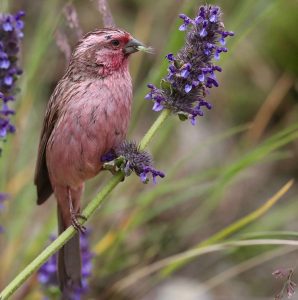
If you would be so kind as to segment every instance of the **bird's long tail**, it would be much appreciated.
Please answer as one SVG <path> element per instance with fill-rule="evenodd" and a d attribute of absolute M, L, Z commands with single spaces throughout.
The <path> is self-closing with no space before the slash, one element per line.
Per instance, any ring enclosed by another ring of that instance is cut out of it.
<path fill-rule="evenodd" d="M 58 277 L 59 285 L 63 295 L 63 300 L 69 300 L 70 295 L 75 287 L 81 287 L 81 265 L 80 242 L 80 237 L 78 232 L 59 250 L 58 257 Z M 58 219 L 59 235 L 71 224 L 64 224 L 61 211 L 58 204 Z"/>

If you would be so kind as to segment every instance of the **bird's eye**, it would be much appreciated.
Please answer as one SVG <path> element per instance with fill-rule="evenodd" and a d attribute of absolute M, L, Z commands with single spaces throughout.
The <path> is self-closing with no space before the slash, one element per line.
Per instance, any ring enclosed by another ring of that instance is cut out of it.
<path fill-rule="evenodd" d="M 116 47 L 120 45 L 120 41 L 115 39 L 116 40 L 112 40 L 111 43 L 112 45 Z"/>

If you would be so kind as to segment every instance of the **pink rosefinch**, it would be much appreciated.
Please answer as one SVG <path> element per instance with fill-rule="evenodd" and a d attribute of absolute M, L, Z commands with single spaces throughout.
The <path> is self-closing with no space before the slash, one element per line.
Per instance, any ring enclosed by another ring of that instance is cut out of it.
<path fill-rule="evenodd" d="M 80 211 L 80 200 L 86 180 L 97 175 L 102 168 L 101 156 L 124 141 L 130 117 L 132 96 L 132 85 L 128 67 L 128 58 L 130 54 L 140 50 L 143 45 L 126 32 L 118 29 L 110 29 L 106 28 L 86 34 L 78 44 L 73 53 L 67 71 L 56 87 L 48 104 L 41 134 L 35 173 L 35 185 L 37 186 L 38 204 L 42 204 L 53 192 L 56 196 L 58 207 L 58 213 L 59 233 L 63 232 L 68 226 L 73 225 L 79 232 L 84 229 L 77 221 Z M 81 285 L 81 269 L 79 239 L 78 233 L 59 250 L 58 263 L 58 277 L 61 290 L 65 295 L 72 287 Z"/>

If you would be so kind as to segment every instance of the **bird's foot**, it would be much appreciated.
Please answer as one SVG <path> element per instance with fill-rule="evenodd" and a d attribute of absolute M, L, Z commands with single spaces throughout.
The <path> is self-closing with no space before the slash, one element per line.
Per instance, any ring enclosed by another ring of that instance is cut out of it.
<path fill-rule="evenodd" d="M 111 175 L 116 175 L 121 171 L 122 173 L 124 169 L 124 176 L 122 180 L 120 181 L 124 181 L 125 176 L 129 176 L 131 172 L 130 173 L 128 169 L 128 173 L 125 172 L 125 164 L 127 163 L 124 157 L 123 156 L 119 156 L 113 160 L 105 163 L 103 164 L 102 169 L 105 170 L 109 171 L 113 174 Z"/>
<path fill-rule="evenodd" d="M 84 215 L 73 213 L 71 215 L 72 226 L 79 232 L 83 234 L 86 230 L 86 227 L 79 223 L 78 219 L 80 218 L 84 220 L 85 222 L 87 219 Z"/>

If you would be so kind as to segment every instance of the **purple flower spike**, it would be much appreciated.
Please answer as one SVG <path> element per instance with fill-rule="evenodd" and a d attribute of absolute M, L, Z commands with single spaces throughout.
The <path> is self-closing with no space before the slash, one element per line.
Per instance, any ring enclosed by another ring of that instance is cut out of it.
<path fill-rule="evenodd" d="M 148 152 L 140 150 L 136 143 L 131 141 L 125 141 L 116 149 L 111 151 L 117 156 L 115 157 L 120 157 L 124 158 L 124 163 L 117 167 L 123 172 L 125 176 L 130 176 L 131 172 L 135 172 L 140 178 L 143 183 L 147 183 L 149 180 L 148 174 L 152 175 L 153 182 L 156 182 L 156 177 L 158 176 L 162 178 L 166 175 L 165 174 L 153 168 L 152 157 Z M 103 156 L 106 157 L 110 157 L 109 152 Z"/>
<path fill-rule="evenodd" d="M 194 126 L 197 117 L 202 116 L 203 112 L 200 107 L 205 107 L 211 110 L 211 106 L 207 101 L 201 102 L 208 95 L 211 88 L 220 86 L 214 73 L 223 71 L 220 67 L 214 64 L 214 59 L 219 60 L 222 52 L 227 52 L 227 48 L 224 47 L 226 38 L 235 35 L 230 31 L 225 31 L 223 23 L 221 19 L 221 11 L 218 6 L 208 5 L 200 6 L 197 16 L 193 19 L 183 14 L 178 15 L 184 21 L 179 30 L 186 31 L 185 45 L 175 56 L 171 53 L 166 56 L 169 62 L 168 73 L 163 79 L 159 88 L 154 86 L 150 86 L 151 92 L 145 96 L 154 102 L 154 110 L 159 111 L 165 108 L 171 110 L 174 114 L 178 114 L 181 120 L 185 120 L 188 117 Z"/>
<path fill-rule="evenodd" d="M 10 122 L 10 116 L 15 112 L 7 106 L 9 101 L 14 100 L 14 96 L 16 92 L 15 84 L 17 77 L 22 73 L 18 65 L 18 53 L 20 46 L 20 35 L 23 35 L 22 30 L 24 26 L 24 22 L 20 19 L 24 16 L 24 12 L 20 11 L 16 15 L 4 14 L 0 14 L 0 88 L 1 92 L 0 103 L 0 139 L 5 139 L 9 133 L 13 133 L 15 130 L 14 126 Z M 0 146 L 0 154 L 1 152 L 1 144 Z"/>

